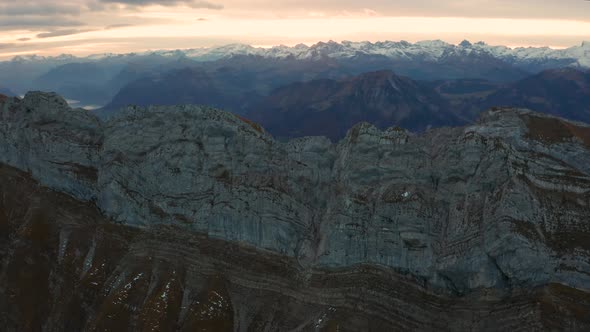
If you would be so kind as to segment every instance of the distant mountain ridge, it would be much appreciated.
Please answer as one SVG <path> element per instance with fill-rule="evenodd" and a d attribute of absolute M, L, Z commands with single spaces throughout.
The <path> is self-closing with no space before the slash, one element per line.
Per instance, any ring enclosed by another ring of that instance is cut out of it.
<path fill-rule="evenodd" d="M 15 94 L 22 95 L 29 91 L 36 90 L 57 92 L 70 100 L 78 100 L 80 105 L 107 105 L 125 85 L 141 78 L 186 68 L 201 69 L 214 76 L 224 71 L 232 71 L 237 81 L 255 80 L 256 90 L 265 94 L 282 85 L 324 78 L 337 79 L 380 70 L 391 70 L 398 74 L 417 80 L 482 79 L 497 82 L 513 82 L 544 70 L 567 67 L 578 68 L 590 68 L 590 42 L 562 50 L 546 48 L 510 48 L 503 46 L 491 46 L 482 42 L 472 43 L 465 41 L 457 45 L 440 41 L 404 42 L 320 42 L 313 45 L 279 46 L 268 48 L 259 48 L 241 44 L 234 44 L 217 47 L 180 50 L 166 50 L 124 54 L 103 54 L 80 57 L 61 55 L 56 57 L 30 56 L 18 56 L 9 61 L 0 62 L 0 77 Z"/>
<path fill-rule="evenodd" d="M 339 70 L 316 73 L 319 77 L 309 81 L 298 81 L 296 68 L 284 69 L 270 73 L 264 70 L 251 73 L 227 66 L 214 71 L 201 69 L 185 68 L 136 80 L 122 89 L 108 106 L 96 114 L 106 117 L 129 105 L 145 106 L 150 105 L 194 104 L 215 106 L 247 117 L 261 124 L 273 135 L 281 138 L 322 135 L 334 140 L 342 138 L 350 127 L 364 121 L 381 128 L 399 126 L 412 131 L 422 131 L 429 128 L 460 125 L 474 121 L 482 111 L 494 107 L 521 107 L 574 120 L 590 123 L 590 75 L 589 71 L 570 68 L 548 70 L 511 83 L 500 83 L 477 79 L 450 80 L 429 82 L 417 81 L 389 70 L 382 70 L 344 77 L 338 77 Z M 271 84 L 269 77 L 276 79 Z M 283 84 L 290 80 L 296 83 Z M 275 86 L 270 92 L 264 92 Z"/>
<path fill-rule="evenodd" d="M 526 107 L 541 112 L 574 120 L 590 123 L 590 71 L 568 68 L 562 69 L 548 70 L 516 82 L 496 91 L 483 102 L 482 108 L 496 106 Z"/>
<path fill-rule="evenodd" d="M 230 78 L 225 78 L 220 75 L 212 75 L 206 71 L 199 68 L 185 68 L 152 75 L 135 81 L 123 87 L 106 108 L 109 112 L 131 104 L 147 106 L 152 105 L 189 104 L 208 105 L 217 107 L 230 108 L 239 113 L 240 108 L 248 105 L 248 100 L 256 100 L 256 92 L 250 92 L 247 86 L 242 85 Z"/>
<path fill-rule="evenodd" d="M 448 103 L 432 89 L 425 88 L 407 77 L 398 76 L 391 71 L 383 70 L 340 80 L 321 79 L 305 83 L 295 83 L 278 89 L 249 111 L 247 116 L 253 120 L 262 124 L 272 134 L 278 137 L 291 137 L 317 135 L 326 136 L 334 140 L 342 138 L 351 127 L 360 122 L 368 122 L 380 128 L 385 128 L 394 125 L 415 131 L 421 131 L 430 127 L 438 126 L 463 124 L 449 109 Z"/>
<path fill-rule="evenodd" d="M 277 89 L 248 112 L 247 116 L 260 123 L 272 134 L 279 137 L 295 137 L 309 135 L 324 135 L 334 139 L 340 139 L 349 127 L 358 122 L 365 121 L 382 128 L 390 126 L 397 126 L 414 131 L 421 131 L 430 127 L 455 126 L 475 121 L 483 111 L 496 107 L 521 107 L 572 120 L 590 123 L 590 71 L 567 68 L 544 71 L 512 83 L 502 84 L 481 80 L 453 80 L 437 82 L 422 82 L 399 76 L 390 71 L 373 72 L 341 80 L 319 80 L 303 83 L 296 83 Z"/>
<path fill-rule="evenodd" d="M 27 56 L 17 56 L 11 60 L 15 62 L 74 59 L 100 60 L 106 58 L 114 58 L 153 55 L 176 57 L 185 57 L 209 61 L 237 55 L 254 55 L 269 58 L 290 58 L 303 59 L 327 57 L 338 58 L 350 58 L 361 55 L 380 55 L 395 59 L 420 59 L 434 61 L 440 61 L 451 55 L 477 53 L 482 54 L 486 53 L 498 59 L 516 64 L 543 67 L 543 62 L 559 61 L 561 66 L 590 67 L 590 41 L 586 41 L 579 45 L 564 49 L 554 49 L 547 47 L 524 47 L 512 48 L 505 46 L 489 45 L 483 42 L 472 43 L 466 40 L 457 45 L 438 40 L 430 40 L 411 43 L 406 41 L 358 42 L 344 41 L 340 43 L 334 41 L 320 42 L 310 46 L 301 44 L 291 47 L 282 45 L 269 48 L 255 47 L 244 44 L 232 44 L 216 47 L 178 50 L 161 50 L 124 54 L 100 54 L 79 58 L 69 55 L 62 55 L 57 57 Z"/>
<path fill-rule="evenodd" d="M 15 94 L 10 90 L 1 86 L 0 87 L 0 95 L 3 95 L 9 97 L 15 96 Z"/>

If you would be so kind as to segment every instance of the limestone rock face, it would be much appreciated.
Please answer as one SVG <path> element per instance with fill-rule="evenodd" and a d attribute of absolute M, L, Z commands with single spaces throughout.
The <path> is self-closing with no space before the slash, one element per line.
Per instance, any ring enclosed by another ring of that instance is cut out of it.
<path fill-rule="evenodd" d="M 100 122 L 93 116 L 83 109 L 72 110 L 64 99 L 56 94 L 46 93 L 28 93 L 24 99 L 10 98 L 4 101 L 0 100 L 0 106 L 2 110 L 0 114 L 0 154 L 3 162 L 31 172 L 35 178 L 39 179 L 43 183 L 57 190 L 66 192 L 83 200 L 91 200 L 96 198 L 99 160 L 102 141 L 102 130 Z"/>
<path fill-rule="evenodd" d="M 479 289 L 466 296 L 441 294 L 410 274 L 402 274 L 385 267 L 362 265 L 333 270 L 322 268 L 303 269 L 295 258 L 209 237 L 174 225 L 159 225 L 143 229 L 111 223 L 92 203 L 80 201 L 42 186 L 27 173 L 0 164 L 0 310 L 0 327 L 6 332 L 37 331 L 350 331 L 453 331 L 571 330 L 588 331 L 590 327 L 590 296 L 585 291 L 554 283 L 533 289 L 516 288 L 507 293 L 500 289 Z"/>
<path fill-rule="evenodd" d="M 337 145 L 322 137 L 307 137 L 284 142 L 276 141 L 255 124 L 222 111 L 194 106 L 130 108 L 103 124 L 87 111 L 70 109 L 62 99 L 52 94 L 30 93 L 22 100 L 12 98 L 0 103 L 0 161 L 29 172 L 44 185 L 83 200 L 94 201 L 103 213 L 120 223 L 148 228 L 167 224 L 212 238 L 248 245 L 295 259 L 303 269 L 354 267 L 363 264 L 380 266 L 413 276 L 438 292 L 465 294 L 481 288 L 511 289 L 557 283 L 590 290 L 590 127 L 518 109 L 496 109 L 486 112 L 476 124 L 461 128 L 443 128 L 416 135 L 394 128 L 383 131 L 364 123 L 354 126 Z"/>

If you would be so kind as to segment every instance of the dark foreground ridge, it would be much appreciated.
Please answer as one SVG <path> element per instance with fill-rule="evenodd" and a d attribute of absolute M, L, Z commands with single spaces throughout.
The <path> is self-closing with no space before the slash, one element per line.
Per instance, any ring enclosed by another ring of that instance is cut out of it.
<path fill-rule="evenodd" d="M 318 136 L 279 143 L 254 124 L 222 111 L 186 106 L 141 109 L 132 108 L 105 124 L 84 110 L 72 110 L 58 95 L 30 93 L 23 100 L 12 98 L 0 102 L 0 157 L 5 165 L 0 168 L 0 217 L 2 269 L 0 273 L 0 324 L 11 330 L 196 330 L 323 330 L 455 330 L 562 329 L 587 330 L 590 326 L 590 222 L 590 156 L 587 126 L 522 110 L 498 109 L 487 111 L 478 123 L 469 127 L 431 130 L 418 137 L 395 127 L 382 132 L 367 124 L 356 125 L 338 145 Z"/>

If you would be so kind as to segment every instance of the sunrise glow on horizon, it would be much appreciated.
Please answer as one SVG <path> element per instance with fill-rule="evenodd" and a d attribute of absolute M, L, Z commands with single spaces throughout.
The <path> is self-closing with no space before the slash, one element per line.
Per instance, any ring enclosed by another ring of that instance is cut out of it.
<path fill-rule="evenodd" d="M 507 2 L 500 0 L 476 0 L 460 7 L 457 1 L 438 2 L 422 0 L 408 4 L 402 1 L 389 4 L 379 0 L 364 1 L 361 5 L 352 1 L 286 1 L 282 4 L 265 0 L 247 1 L 232 0 L 221 3 L 191 0 L 69 0 L 63 1 L 25 0 L 19 2 L 0 0 L 0 59 L 29 54 L 48 55 L 71 54 L 81 56 L 100 53 L 125 53 L 164 49 L 181 49 L 217 46 L 233 43 L 241 43 L 268 47 L 278 45 L 313 44 L 320 41 L 364 41 L 405 40 L 411 42 L 423 40 L 441 40 L 455 44 L 464 39 L 514 47 L 525 46 L 563 48 L 578 45 L 585 40 L 590 40 L 590 2 L 577 0 L 538 2 L 529 0 L 507 6 Z"/>

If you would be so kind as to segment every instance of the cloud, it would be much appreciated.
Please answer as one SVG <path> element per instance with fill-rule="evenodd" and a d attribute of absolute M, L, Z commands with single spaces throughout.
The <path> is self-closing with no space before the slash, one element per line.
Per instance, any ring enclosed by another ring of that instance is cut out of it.
<path fill-rule="evenodd" d="M 0 27 L 21 28 L 30 28 L 37 29 L 40 27 L 66 27 L 83 26 L 86 24 L 79 21 L 67 19 L 51 17 L 37 17 L 33 16 L 29 17 L 19 17 L 0 17 Z"/>
<path fill-rule="evenodd" d="M 32 40 L 30 39 L 32 38 L 30 38 L 20 38 L 16 40 L 23 42 Z"/>
<path fill-rule="evenodd" d="M 4 15 L 8 16 L 13 15 L 33 15 L 42 16 L 65 15 L 79 15 L 81 11 L 79 6 L 68 4 L 59 4 L 37 3 L 28 2 L 30 3 L 2 4 L 0 4 L 0 15 Z"/>
<path fill-rule="evenodd" d="M 133 24 L 123 23 L 121 24 L 115 24 L 109 25 L 104 28 L 104 30 L 116 29 L 117 28 L 129 27 L 134 26 Z"/>
<path fill-rule="evenodd" d="M 513 37 L 520 29 L 508 32 L 501 26 L 492 25 L 485 34 L 472 32 L 471 26 L 457 25 L 458 32 L 451 34 L 442 32 L 448 25 L 437 23 L 439 18 L 469 18 L 480 20 L 473 24 L 474 29 L 490 18 L 515 19 L 564 20 L 560 26 L 578 21 L 590 23 L 590 2 L 579 0 L 560 1 L 518 0 L 397 0 L 221 0 L 0 0 L 0 35 L 4 38 L 0 55 L 21 53 L 27 51 L 45 54 L 56 54 L 67 52 L 82 54 L 92 51 L 128 52 L 143 49 L 177 48 L 218 45 L 227 42 L 253 43 L 259 45 L 310 43 L 328 39 L 375 40 L 391 39 L 396 40 L 444 39 L 454 42 L 466 38 L 513 45 L 544 44 L 564 46 L 578 44 L 583 33 L 574 28 L 555 28 L 542 37 Z M 425 18 L 428 24 L 417 26 L 394 25 L 380 22 L 403 17 Z M 362 22 L 350 28 L 337 22 L 356 19 Z M 75 38 L 50 38 L 81 33 L 87 31 L 95 31 Z M 205 9 L 223 9 L 212 16 L 204 13 Z M 529 29 L 529 23 L 524 21 L 518 26 Z M 36 44 L 36 36 L 46 39 Z M 166 8 L 147 8 L 157 4 Z M 317 17 L 310 17 L 310 13 L 322 13 Z M 177 39 L 169 39 L 178 34 L 184 37 Z M 553 36 L 559 29 L 561 37 Z M 204 23 L 209 29 L 202 29 Z"/>
<path fill-rule="evenodd" d="M 83 33 L 86 32 L 91 31 L 93 30 L 86 30 L 70 29 L 67 29 L 63 30 L 57 30 L 43 33 L 37 34 L 36 38 L 49 38 L 54 37 L 65 36 Z"/>
<path fill-rule="evenodd" d="M 224 8 L 223 5 L 201 0 L 99 0 L 104 3 L 109 3 L 125 5 L 132 6 L 148 6 L 152 5 L 171 6 L 178 6 L 183 5 L 188 6 L 194 8 L 199 8 L 214 9 L 219 10 Z"/>
<path fill-rule="evenodd" d="M 590 21 L 589 9 L 589 1 L 573 0 L 566 1 L 554 0 L 541 1 L 537 0 L 428 0 L 400 0 L 396 1 L 388 0 L 298 0 L 253 0 L 249 1 L 237 0 L 222 0 L 233 12 L 238 10 L 250 17 L 258 15 L 271 14 L 277 17 L 302 17 L 311 12 L 322 13 L 327 17 L 334 16 L 347 16 L 351 13 L 361 13 L 366 8 L 378 12 L 381 16 L 402 17 L 410 16 L 425 17 L 461 17 L 496 18 L 531 18 L 574 19 L 586 21 Z"/>

